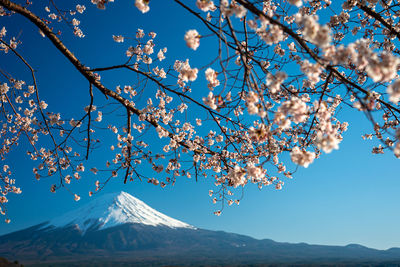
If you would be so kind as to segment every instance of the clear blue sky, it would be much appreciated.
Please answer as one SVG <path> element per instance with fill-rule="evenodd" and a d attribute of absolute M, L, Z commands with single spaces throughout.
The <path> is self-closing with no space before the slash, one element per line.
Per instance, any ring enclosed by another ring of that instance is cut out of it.
<path fill-rule="evenodd" d="M 123 190 L 137 197 L 156 209 L 170 216 L 201 228 L 239 233 L 259 238 L 268 238 L 278 241 L 338 245 L 357 243 L 375 248 L 400 247 L 400 230 L 398 226 L 400 221 L 400 188 L 399 161 L 391 153 L 375 156 L 371 154 L 373 141 L 362 141 L 361 135 L 370 132 L 370 124 L 361 113 L 343 111 L 340 117 L 341 121 L 348 121 L 350 126 L 338 151 L 323 155 L 306 169 L 300 167 L 293 180 L 286 179 L 284 190 L 277 191 L 272 188 L 265 188 L 261 191 L 252 185 L 245 187 L 244 198 L 240 205 L 225 208 L 222 216 L 218 217 L 211 213 L 219 207 L 213 205 L 208 194 L 208 189 L 215 189 L 210 178 L 197 182 L 187 179 L 178 180 L 175 186 L 163 189 L 139 182 L 123 184 L 121 179 L 112 180 L 102 193 L 113 192 Z M 168 47 L 167 60 L 172 63 L 177 59 L 191 58 L 191 65 L 200 64 L 211 52 L 210 45 L 201 45 L 196 53 L 185 46 L 183 36 L 187 30 L 196 28 L 201 33 L 204 29 L 178 5 L 157 1 L 151 1 L 151 12 L 143 15 L 134 7 L 133 2 L 117 1 L 107 6 L 105 11 L 98 10 L 87 0 L 87 9 L 81 21 L 86 38 L 79 40 L 66 30 L 62 38 L 81 61 L 92 68 L 123 63 L 125 59 L 123 54 L 128 45 L 113 42 L 112 35 L 134 35 L 137 28 L 157 32 L 156 44 Z M 37 71 L 41 97 L 49 103 L 49 110 L 64 113 L 68 117 L 78 117 L 89 102 L 87 83 L 65 58 L 24 19 L 16 16 L 12 19 L 0 18 L 0 26 L 6 25 L 9 37 L 18 35 L 20 28 L 23 42 L 18 49 Z M 63 189 L 54 194 L 50 193 L 49 188 L 54 181 L 36 181 L 32 173 L 33 163 L 24 155 L 24 143 L 12 153 L 7 163 L 13 167 L 17 184 L 22 187 L 23 195 L 11 196 L 8 209 L 12 224 L 0 223 L 0 235 L 42 222 L 80 206 L 90 200 L 87 194 L 97 178 L 87 171 L 80 182 L 71 187 L 83 197 L 78 203 Z M 12 55 L 0 56 L 0 68 L 8 71 L 18 77 L 28 79 L 29 72 L 21 71 L 23 67 Z M 103 80 L 110 88 L 128 83 L 134 78 L 127 73 L 109 73 Z M 93 165 L 102 164 L 107 155 L 97 153 L 91 158 Z M 194 83 L 193 88 L 194 94 L 208 94 L 207 89 Z"/>

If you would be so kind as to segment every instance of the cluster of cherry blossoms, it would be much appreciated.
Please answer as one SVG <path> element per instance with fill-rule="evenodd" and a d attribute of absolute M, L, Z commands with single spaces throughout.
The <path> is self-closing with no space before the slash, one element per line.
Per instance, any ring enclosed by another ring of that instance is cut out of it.
<path fill-rule="evenodd" d="M 51 20 L 47 23 L 56 22 L 61 23 L 59 22 L 67 23 L 73 30 L 74 35 L 80 38 L 84 38 L 85 36 L 83 32 L 79 26 L 80 26 L 81 21 L 74 17 L 78 14 L 83 14 L 86 9 L 84 5 L 77 4 L 75 8 L 68 11 L 62 11 L 56 6 L 52 3 L 53 6 L 45 6 L 44 10 L 48 13 L 47 17 Z M 97 4 L 98 7 L 102 6 L 104 7 L 103 1 L 98 1 L 92 0 L 92 4 Z M 46 36 L 39 28 L 39 33 L 44 37 Z M 58 32 L 58 34 L 61 34 L 61 28 Z"/>
<path fill-rule="evenodd" d="M 0 132 L 0 157 L 3 162 L 7 162 L 8 156 L 21 141 L 20 138 L 27 138 L 32 149 L 36 149 L 36 145 L 41 134 L 46 133 L 46 130 L 38 124 L 38 117 L 40 113 L 47 108 L 47 104 L 43 101 L 37 101 L 36 94 L 36 90 L 34 86 L 27 86 L 24 81 L 9 78 L 8 82 L 0 83 L 0 97 L 1 101 L 0 105 L 1 111 L 1 120 L 2 126 Z M 12 176 L 12 169 L 13 165 L 3 164 L 0 176 L 0 214 L 5 215 L 7 210 L 5 205 L 8 201 L 7 195 L 11 193 L 16 194 L 21 194 L 22 190 L 16 186 L 16 181 Z M 9 44 L 5 45 L 10 49 L 15 49 Z M 6 217 L 6 222 L 9 223 L 10 219 Z"/>
<path fill-rule="evenodd" d="M 150 9 L 149 4 L 149 0 L 135 0 L 135 6 L 143 13 L 145 13 L 149 11 Z"/>
<path fill-rule="evenodd" d="M 191 30 L 187 31 L 184 37 L 184 39 L 186 42 L 187 46 L 194 50 L 195 50 L 199 47 L 200 43 L 200 38 L 201 36 L 199 34 L 196 30 Z"/>
<path fill-rule="evenodd" d="M 179 83 L 182 87 L 184 86 L 184 82 L 193 81 L 194 81 L 197 79 L 198 69 L 196 68 L 191 68 L 189 64 L 189 59 L 186 59 L 186 61 L 178 61 L 180 60 L 175 61 L 174 68 L 174 70 L 178 72 L 179 73 L 178 78 L 178 85 Z"/>
<path fill-rule="evenodd" d="M 216 7 L 213 1 L 211 0 L 197 0 L 196 2 L 196 6 L 204 12 L 213 11 L 217 10 L 216 9 Z"/>
<path fill-rule="evenodd" d="M 302 28 L 303 26 L 302 32 L 305 39 L 321 47 L 325 47 L 329 45 L 331 41 L 331 35 L 330 28 L 326 25 L 322 26 L 317 22 L 318 18 L 317 16 L 302 16 L 299 12 L 296 17 L 296 21 Z"/>

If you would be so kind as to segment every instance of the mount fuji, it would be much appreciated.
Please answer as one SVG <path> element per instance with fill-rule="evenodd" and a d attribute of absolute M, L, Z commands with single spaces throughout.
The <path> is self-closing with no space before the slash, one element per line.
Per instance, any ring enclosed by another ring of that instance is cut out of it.
<path fill-rule="evenodd" d="M 125 192 L 121 192 L 117 194 L 113 193 L 107 194 L 94 200 L 82 207 L 54 219 L 42 226 L 42 229 L 51 228 L 60 228 L 73 226 L 83 234 L 90 229 L 102 230 L 124 224 L 140 224 L 152 226 L 163 226 L 173 228 L 186 228 L 195 229 L 195 227 L 169 217 L 155 210 L 140 200 Z"/>
<path fill-rule="evenodd" d="M 150 207 L 140 200 L 124 192 L 112 194 L 106 194 L 75 210 L 43 223 L 15 232 L 0 236 L 0 261 L 2 257 L 12 261 L 17 260 L 27 266 L 160 266 L 171 265 L 212 266 L 219 265 L 236 266 L 240 265 L 265 266 L 272 264 L 330 264 L 358 265 L 368 263 L 400 264 L 400 249 L 376 250 L 358 245 L 336 246 L 309 245 L 304 243 L 294 244 L 276 242 L 268 239 L 258 240 L 247 236 L 230 233 L 200 229 L 188 224 L 167 216 Z"/>

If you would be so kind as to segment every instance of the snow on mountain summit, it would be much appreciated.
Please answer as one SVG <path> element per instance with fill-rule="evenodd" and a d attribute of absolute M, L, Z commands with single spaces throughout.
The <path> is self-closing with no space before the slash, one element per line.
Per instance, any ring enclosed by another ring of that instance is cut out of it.
<path fill-rule="evenodd" d="M 190 225 L 167 216 L 155 210 L 140 200 L 125 192 L 121 192 L 119 193 L 110 193 L 95 199 L 82 207 L 67 213 L 48 222 L 44 227 L 54 227 L 77 226 L 84 233 L 88 229 L 92 227 L 96 227 L 100 230 L 127 223 L 135 223 L 153 226 L 164 226 L 172 228 L 187 228 L 196 229 Z"/>

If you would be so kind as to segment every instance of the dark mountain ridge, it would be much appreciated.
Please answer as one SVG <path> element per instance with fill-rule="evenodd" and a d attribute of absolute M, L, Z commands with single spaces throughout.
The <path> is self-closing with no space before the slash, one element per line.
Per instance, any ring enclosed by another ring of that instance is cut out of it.
<path fill-rule="evenodd" d="M 10 260 L 17 260 L 25 265 L 56 266 L 74 266 L 95 264 L 92 266 L 131 265 L 135 266 L 146 265 L 199 265 L 203 266 L 222 265 L 241 265 L 298 264 L 365 264 L 369 265 L 378 263 L 393 264 L 400 263 L 400 249 L 377 250 L 354 244 L 346 246 L 334 246 L 312 245 L 303 243 L 295 244 L 276 242 L 268 239 L 258 240 L 247 236 L 219 231 L 214 231 L 199 229 L 161 214 L 124 192 L 113 197 L 108 197 L 106 205 L 101 201 L 96 201 L 96 207 L 106 210 L 103 212 L 97 212 L 96 216 L 89 215 L 87 221 L 78 221 L 81 212 L 72 212 L 72 217 L 63 216 L 61 220 L 57 219 L 18 231 L 0 236 L 0 257 L 4 257 Z M 139 215 L 143 209 L 147 212 L 146 216 Z M 133 209 L 131 205 L 135 205 L 141 209 Z"/>

